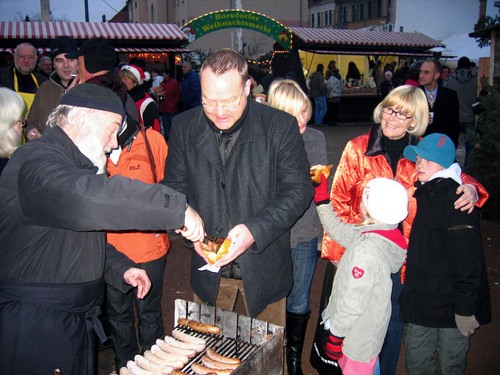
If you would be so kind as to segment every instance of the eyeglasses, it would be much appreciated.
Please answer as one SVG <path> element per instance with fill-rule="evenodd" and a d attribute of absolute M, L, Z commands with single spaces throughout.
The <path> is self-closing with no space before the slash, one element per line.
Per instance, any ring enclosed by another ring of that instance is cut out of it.
<path fill-rule="evenodd" d="M 398 112 L 389 107 L 383 106 L 382 109 L 382 111 L 386 114 L 390 116 L 393 114 L 394 114 L 396 118 L 402 121 L 404 121 L 412 117 L 413 116 L 409 116 L 402 112 Z"/>
<path fill-rule="evenodd" d="M 239 98 L 232 101 L 223 103 L 219 103 L 216 101 L 211 101 L 213 100 L 208 101 L 202 100 L 201 103 L 204 108 L 209 111 L 212 112 L 219 108 L 222 110 L 231 112 L 237 109 L 241 103 L 242 98 L 245 91 L 245 87 L 244 86 L 242 92 L 239 96 Z"/>

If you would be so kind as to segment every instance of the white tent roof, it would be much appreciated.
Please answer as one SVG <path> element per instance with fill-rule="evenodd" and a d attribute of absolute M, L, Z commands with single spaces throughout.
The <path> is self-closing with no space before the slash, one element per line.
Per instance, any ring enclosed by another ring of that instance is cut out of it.
<path fill-rule="evenodd" d="M 478 61 L 480 57 L 490 57 L 490 46 L 480 48 L 477 43 L 475 39 L 468 36 L 468 34 L 455 34 L 444 40 L 442 42 L 446 47 L 442 50 L 441 50 L 444 55 L 453 56 L 457 56 L 450 60 L 458 59 L 463 56 L 467 56 L 471 60 Z"/>

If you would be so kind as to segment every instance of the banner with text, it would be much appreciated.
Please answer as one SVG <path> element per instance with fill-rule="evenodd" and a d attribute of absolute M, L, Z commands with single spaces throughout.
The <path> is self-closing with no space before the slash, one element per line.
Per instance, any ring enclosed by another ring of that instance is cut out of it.
<path fill-rule="evenodd" d="M 218 30 L 230 28 L 241 28 L 250 29 L 264 34 L 280 43 L 286 50 L 292 50 L 292 34 L 290 30 L 280 23 L 264 15 L 255 12 L 240 10 L 221 10 L 223 11 L 212 12 L 194 19 L 186 24 L 181 28 L 188 38 L 188 42 L 190 43 L 208 33 Z"/>

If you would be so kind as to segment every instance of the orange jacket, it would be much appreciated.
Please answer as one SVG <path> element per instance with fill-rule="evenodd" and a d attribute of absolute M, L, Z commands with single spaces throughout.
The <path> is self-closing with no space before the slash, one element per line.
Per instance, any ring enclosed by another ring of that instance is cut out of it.
<path fill-rule="evenodd" d="M 118 250 L 126 255 L 132 260 L 137 263 L 142 263 L 152 261 L 158 259 L 167 253 L 170 246 L 168 235 L 164 232 L 160 233 L 146 232 L 107 232 L 107 238 L 108 242 L 115 246 Z M 149 159 L 143 134 L 139 132 L 131 144 L 123 149 L 116 166 L 109 158 L 107 164 L 107 169 L 111 177 L 117 175 L 121 175 L 142 181 L 148 183 L 155 183 Z M 146 134 L 150 144 L 156 167 L 156 172 L 158 181 L 163 180 L 165 163 L 168 152 L 168 147 L 162 135 L 151 128 L 147 128 Z M 120 215 L 120 211 L 115 214 Z"/>
<path fill-rule="evenodd" d="M 409 197 L 408 217 L 402 223 L 404 237 L 408 243 L 412 223 L 416 213 L 416 200 L 412 197 L 415 190 L 414 184 L 417 179 L 415 164 L 403 157 L 399 160 L 395 178 L 382 146 L 380 126 L 375 126 L 370 129 L 369 133 L 355 138 L 347 143 L 338 166 L 334 177 L 330 196 L 332 204 L 340 219 L 347 223 L 360 223 L 362 218 L 359 208 L 364 187 L 369 180 L 378 177 L 384 177 L 397 180 L 407 189 Z M 321 257 L 336 262 L 340 261 L 345 249 L 332 240 L 325 232 L 323 237 Z M 489 195 L 485 188 L 469 175 L 462 174 L 463 184 L 471 183 L 476 187 L 479 199 L 475 206 L 482 207 L 486 202 Z M 418 139 L 411 137 L 410 144 L 416 144 Z"/>

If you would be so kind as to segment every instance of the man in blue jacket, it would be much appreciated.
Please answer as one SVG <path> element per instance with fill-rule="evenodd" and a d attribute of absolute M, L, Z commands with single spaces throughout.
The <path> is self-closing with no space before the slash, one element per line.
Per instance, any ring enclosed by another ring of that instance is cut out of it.
<path fill-rule="evenodd" d="M 181 85 L 181 99 L 184 111 L 201 105 L 201 95 L 200 78 L 192 68 L 191 63 L 187 61 L 182 63 L 183 79 Z"/>

